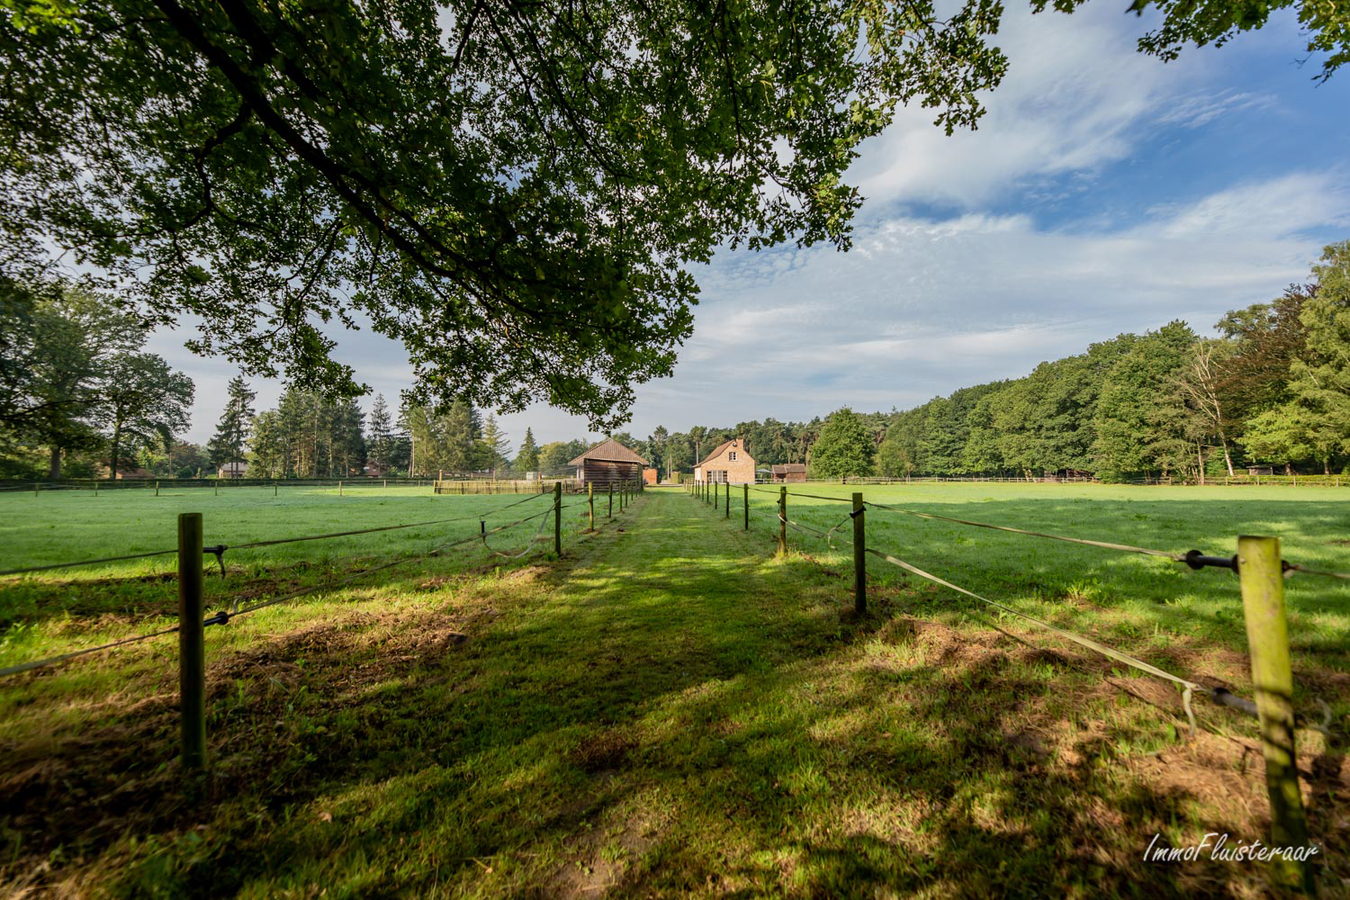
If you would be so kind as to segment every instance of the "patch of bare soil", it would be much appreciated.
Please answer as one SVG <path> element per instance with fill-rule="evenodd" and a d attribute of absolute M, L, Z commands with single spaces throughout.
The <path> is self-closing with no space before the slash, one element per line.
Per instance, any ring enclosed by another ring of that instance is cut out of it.
<path fill-rule="evenodd" d="M 571 763 L 591 774 L 595 774 L 619 769 L 624 765 L 630 752 L 636 748 L 637 742 L 630 734 L 621 729 L 607 729 L 586 738 L 567 755 Z"/>
<path fill-rule="evenodd" d="M 211 662 L 207 671 L 210 774 L 200 779 L 185 776 L 178 763 L 178 703 L 175 674 L 167 671 L 135 699 L 132 689 L 108 698 L 89 710 L 94 723 L 0 742 L 0 830 L 14 845 L 14 857 L 3 861 L 0 876 L 14 884 L 48 871 L 47 856 L 60 845 L 69 861 L 94 853 L 128 834 L 177 833 L 211 819 L 218 804 L 265 784 L 270 804 L 301 796 L 326 773 L 358 762 L 370 730 L 378 730 L 381 704 L 359 703 L 377 685 L 399 679 L 433 680 L 439 667 L 469 639 L 476 618 L 425 611 L 354 613 L 275 636 Z M 292 703 L 303 690 L 312 699 L 305 716 L 317 717 L 337 709 L 358 710 L 365 733 L 325 739 L 322 753 L 298 772 L 293 764 L 315 737 L 306 733 Z M 40 884 L 61 874 L 55 871 L 36 879 Z M 289 764 L 291 774 L 282 781 L 276 775 Z"/>

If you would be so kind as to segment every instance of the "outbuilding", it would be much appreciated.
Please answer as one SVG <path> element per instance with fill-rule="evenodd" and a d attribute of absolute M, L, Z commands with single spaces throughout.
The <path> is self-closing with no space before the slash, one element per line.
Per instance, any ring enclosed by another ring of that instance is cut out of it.
<path fill-rule="evenodd" d="M 575 469 L 579 485 L 593 484 L 599 487 L 616 486 L 626 482 L 635 484 L 643 481 L 643 469 L 649 465 L 648 461 L 613 438 L 609 438 L 592 447 L 581 455 L 570 461 L 569 466 Z"/>
<path fill-rule="evenodd" d="M 742 439 L 736 438 L 724 442 L 714 449 L 694 470 L 694 478 L 697 483 L 731 483 L 735 484 L 754 483 L 755 464 Z"/>
<path fill-rule="evenodd" d="M 807 481 L 807 468 L 805 464 L 776 464 L 771 467 L 772 481 L 776 483 L 798 483 Z"/>

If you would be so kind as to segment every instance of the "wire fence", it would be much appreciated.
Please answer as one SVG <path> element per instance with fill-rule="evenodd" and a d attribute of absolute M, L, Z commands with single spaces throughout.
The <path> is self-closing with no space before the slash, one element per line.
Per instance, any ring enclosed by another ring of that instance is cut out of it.
<path fill-rule="evenodd" d="M 332 539 L 476 520 L 480 522 L 480 530 L 466 537 L 441 543 L 424 553 L 392 560 L 351 574 L 339 579 L 299 588 L 281 595 L 241 606 L 237 598 L 228 610 L 222 609 L 201 620 L 200 628 L 227 624 L 235 618 L 310 595 L 336 591 L 370 575 L 437 556 L 448 550 L 480 542 L 489 552 L 501 557 L 518 560 L 538 549 L 538 537 L 552 516 L 560 539 L 562 513 L 586 504 L 575 502 L 562 505 L 559 491 L 553 494 L 533 494 L 489 511 L 427 521 L 250 542 L 229 546 L 223 544 L 201 547 L 202 555 L 215 554 L 224 573 L 223 554 L 228 550 L 256 549 L 292 543 Z M 180 632 L 184 627 L 182 622 L 175 626 L 0 668 L 0 678 L 55 665 L 88 655 Z M 14 575 L 183 553 L 181 548 L 9 570 L 0 575 Z M 540 522 L 520 553 L 505 553 L 489 545 L 487 538 L 535 520 Z M 555 501 L 545 510 L 490 529 L 486 528 L 487 520 L 507 510 L 543 498 Z M 593 499 L 589 499 L 592 516 L 594 522 Z"/>
<path fill-rule="evenodd" d="M 1282 582 L 1295 573 L 1347 580 L 1349 575 L 1282 561 L 1277 538 L 1239 537 L 1239 553 L 1229 557 L 1207 555 L 1198 550 L 1178 552 L 971 520 L 865 500 L 860 491 L 847 498 L 780 489 L 775 491 L 747 484 L 742 486 L 743 528 L 751 529 L 751 492 L 778 496 L 777 508 L 771 520 L 777 523 L 780 556 L 787 553 L 787 529 L 821 538 L 833 549 L 835 535 L 851 520 L 854 524 L 852 544 L 855 573 L 855 611 L 866 613 L 867 576 L 866 561 L 870 556 L 982 604 L 984 609 L 1020 620 L 1074 644 L 1099 657 L 1175 686 L 1180 690 L 1182 709 L 1193 734 L 1199 726 L 1192 702 L 1197 693 L 1218 704 L 1258 719 L 1272 800 L 1273 832 L 1295 844 L 1306 841 L 1307 829 L 1299 795 L 1293 733 L 1295 725 L 1323 732 L 1330 739 L 1331 709 L 1318 697 L 1324 715 L 1320 724 L 1293 712 L 1293 684 Z M 864 515 L 871 510 L 1107 550 L 1165 559 L 1194 569 L 1223 568 L 1239 574 L 1256 696 L 1254 701 L 1170 671 L 1089 636 L 1059 626 L 957 584 L 883 550 L 868 546 Z M 789 517 L 790 498 L 852 503 L 850 516 L 824 531 Z M 721 502 L 729 518 L 732 500 L 730 490 L 697 483 L 687 491 L 715 507 Z M 1106 682 L 1148 704 L 1157 705 L 1109 677 Z M 992 628 L 1020 643 L 1035 647 L 1031 642 L 990 622 Z"/>

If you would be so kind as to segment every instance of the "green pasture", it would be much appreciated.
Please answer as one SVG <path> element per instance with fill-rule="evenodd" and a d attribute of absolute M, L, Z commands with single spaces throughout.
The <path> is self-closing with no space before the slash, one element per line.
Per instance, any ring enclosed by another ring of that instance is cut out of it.
<path fill-rule="evenodd" d="M 789 486 L 788 518 L 822 532 L 839 526 L 832 541 L 789 528 L 788 545 L 842 571 L 852 567 L 850 497 L 860 489 L 865 501 L 972 521 L 1178 553 L 1198 549 L 1208 556 L 1232 556 L 1240 534 L 1278 536 L 1285 560 L 1320 570 L 1350 572 L 1350 490 L 1318 487 L 1198 487 L 969 483 L 849 486 L 813 483 Z M 978 528 L 869 508 L 865 517 L 868 545 L 960 586 L 1066 628 L 1147 649 L 1159 666 L 1189 669 L 1213 651 L 1245 652 L 1246 636 L 1237 577 L 1222 568 L 1196 571 L 1170 560 Z M 1285 582 L 1295 665 L 1350 674 L 1350 582 L 1296 573 Z M 762 540 L 777 541 L 777 487 L 760 485 L 749 490 L 752 529 Z M 869 576 L 884 585 L 914 580 L 901 570 L 874 557 L 867 558 Z M 935 611 L 953 608 L 952 592 L 929 585 Z M 744 493 L 733 486 L 732 517 L 743 516 Z M 974 609 L 978 604 L 963 599 L 956 607 Z M 1178 673 L 1197 677 L 1206 673 L 1196 668 Z M 796 494 L 840 498 L 832 502 Z"/>
<path fill-rule="evenodd" d="M 776 558 L 775 496 L 752 491 L 751 531 L 743 532 L 738 488 L 730 519 L 677 489 L 650 490 L 586 533 L 584 498 L 566 495 L 564 554 L 505 560 L 478 546 L 421 559 L 437 542 L 478 531 L 478 516 L 520 498 L 392 489 L 242 494 L 3 497 L 4 568 L 170 546 L 177 512 L 202 511 L 210 544 L 468 515 L 464 522 L 228 555 L 229 575 L 206 579 L 209 605 L 315 586 L 315 594 L 206 630 L 210 773 L 193 777 L 177 767 L 176 648 L 172 635 L 0 682 L 0 893 L 108 896 L 372 897 L 885 896 L 1260 897 L 1268 891 L 1263 867 L 1236 863 L 1144 864 L 1141 855 L 1155 834 L 1179 846 L 1216 831 L 1265 840 L 1265 787 L 1251 721 L 1196 700 L 1203 731 L 1189 736 L 1174 688 L 1097 658 L 1016 618 L 986 618 L 974 603 L 869 559 L 870 614 L 852 617 L 850 548 L 791 531 L 788 558 Z M 1237 581 L 1227 572 L 869 511 L 869 543 L 963 586 L 1176 671 L 1250 696 Z M 1279 533 L 1291 561 L 1350 570 L 1338 490 L 946 485 L 863 487 L 867 499 L 966 518 L 1170 550 L 1230 553 L 1239 532 Z M 0 580 L 0 665 L 173 623 L 172 558 Z M 1340 735 L 1350 723 L 1345 587 L 1300 575 L 1288 582 L 1300 712 L 1327 701 Z M 1339 744 L 1303 729 L 1298 735 L 1325 895 L 1350 885 L 1350 772 Z M 788 516 L 825 531 L 846 517 L 847 503 L 792 497 Z M 406 563 L 334 591 L 323 585 L 400 556 Z M 502 551 L 528 546 L 536 521 L 496 538 Z M 488 528 L 545 508 L 540 499 L 487 518 Z M 848 497 L 853 488 L 809 483 L 791 491 Z"/>

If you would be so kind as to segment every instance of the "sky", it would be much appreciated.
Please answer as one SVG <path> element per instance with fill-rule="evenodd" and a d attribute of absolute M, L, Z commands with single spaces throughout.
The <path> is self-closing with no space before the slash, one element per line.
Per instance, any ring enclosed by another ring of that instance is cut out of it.
<path fill-rule="evenodd" d="M 1004 84 L 985 98 L 988 111 L 977 130 L 947 137 L 923 109 L 903 109 L 887 131 L 863 144 L 849 177 L 865 196 L 849 253 L 823 247 L 724 252 L 692 270 L 702 290 L 692 337 L 683 347 L 673 376 L 640 386 L 626 431 L 644 438 L 659 425 L 678 432 L 697 424 L 727 427 L 751 419 L 808 420 L 847 405 L 861 411 L 905 409 L 965 386 L 1024 375 L 1040 362 L 1082 352 L 1090 343 L 1183 320 L 1205 334 L 1225 311 L 1272 299 L 1291 283 L 1306 281 L 1323 245 L 1350 237 L 1350 174 L 1343 148 L 1350 145 L 1350 71 L 1318 85 L 1319 59 L 1308 60 L 1296 21 L 1288 13 L 1220 48 L 1189 48 L 1169 64 L 1134 49 L 1150 21 L 1123 12 L 1126 3 L 1096 2 L 1070 16 L 1010 6 L 997 41 L 1011 60 Z M 189 440 L 205 442 L 214 430 L 234 366 L 224 360 L 196 358 L 182 347 L 182 330 L 157 332 L 150 345 L 198 383 Z M 354 366 L 358 379 L 391 401 L 411 382 L 411 371 L 401 346 L 367 330 L 338 336 L 337 358 Z M 530 426 L 537 441 L 598 439 L 584 419 L 541 405 L 499 418 L 514 446 Z M 253 378 L 259 411 L 274 405 L 283 385 Z"/>

